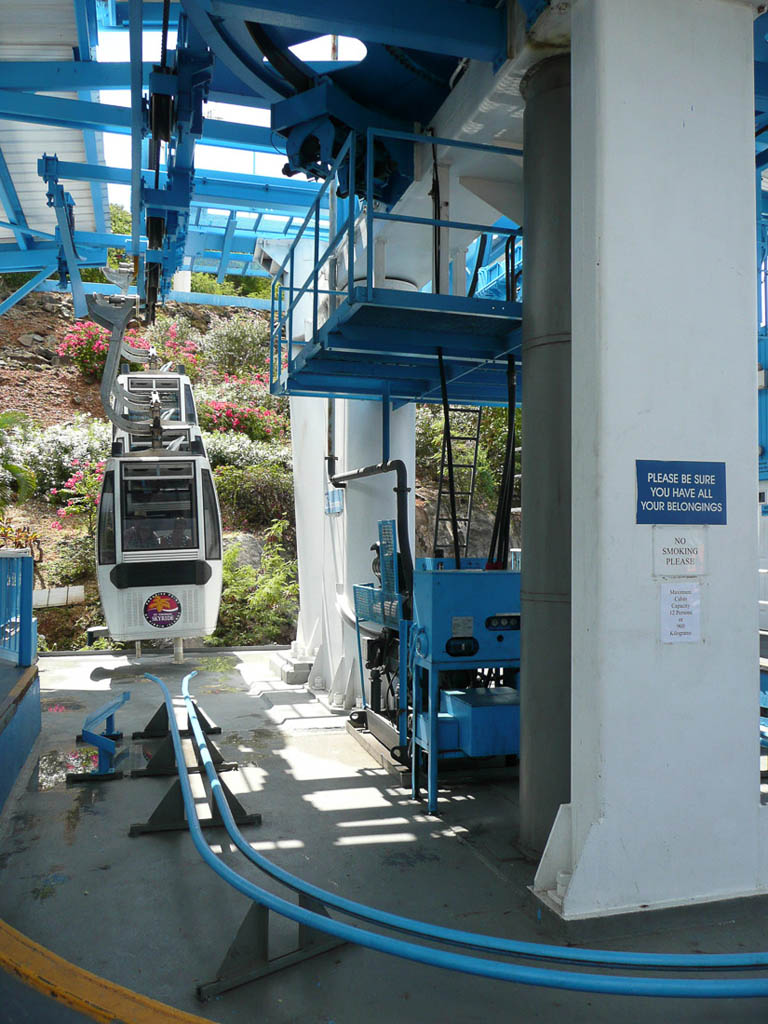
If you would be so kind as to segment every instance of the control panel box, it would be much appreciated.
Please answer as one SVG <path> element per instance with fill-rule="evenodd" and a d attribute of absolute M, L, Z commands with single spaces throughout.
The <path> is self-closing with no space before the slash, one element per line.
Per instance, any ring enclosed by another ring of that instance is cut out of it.
<path fill-rule="evenodd" d="M 520 658 L 520 571 L 486 570 L 482 559 L 462 560 L 462 569 L 456 570 L 452 559 L 417 559 L 413 589 L 415 642 L 414 657 L 418 664 L 440 670 L 467 668 L 518 667 Z"/>

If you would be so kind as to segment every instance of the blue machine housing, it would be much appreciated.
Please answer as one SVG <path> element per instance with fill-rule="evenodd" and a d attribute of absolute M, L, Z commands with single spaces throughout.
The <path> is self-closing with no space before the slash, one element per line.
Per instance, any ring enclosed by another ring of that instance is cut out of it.
<path fill-rule="evenodd" d="M 498 667 L 519 668 L 520 656 L 520 573 L 516 571 L 485 570 L 485 559 L 462 559 L 462 569 L 456 570 L 454 559 L 417 559 L 414 575 L 414 629 L 420 630 L 421 642 L 416 644 L 415 662 L 431 670 L 448 670 L 464 668 Z"/>
<path fill-rule="evenodd" d="M 381 728 L 378 706 L 368 704 L 359 624 L 366 621 L 389 627 L 399 635 L 399 679 L 396 723 L 388 732 L 397 731 L 401 751 L 410 751 L 413 796 L 418 799 L 421 754 L 428 754 L 428 810 L 433 813 L 437 807 L 437 771 L 440 758 L 482 758 L 517 755 L 520 747 L 520 710 L 518 690 L 510 684 L 520 666 L 520 570 L 487 570 L 485 559 L 463 559 L 459 570 L 451 558 L 417 558 L 413 578 L 413 618 L 405 620 L 399 588 L 395 521 L 379 522 L 379 548 L 381 587 L 371 584 L 354 586 L 362 696 L 369 729 L 379 738 L 388 736 L 387 727 Z M 482 672 L 496 685 L 482 685 Z M 499 685 L 500 670 L 505 671 L 504 685 Z"/>
<path fill-rule="evenodd" d="M 417 777 L 417 748 L 438 753 L 429 759 L 428 804 L 431 812 L 437 808 L 437 758 L 510 756 L 519 754 L 520 710 L 518 690 L 508 686 L 453 688 L 440 679 L 442 673 L 470 669 L 520 669 L 520 571 L 486 570 L 483 559 L 465 559 L 457 571 L 453 559 L 418 559 L 414 576 L 414 619 L 412 629 L 414 708 L 422 707 L 420 676 L 424 676 L 428 691 L 426 710 L 416 710 L 414 733 L 414 781 Z"/>

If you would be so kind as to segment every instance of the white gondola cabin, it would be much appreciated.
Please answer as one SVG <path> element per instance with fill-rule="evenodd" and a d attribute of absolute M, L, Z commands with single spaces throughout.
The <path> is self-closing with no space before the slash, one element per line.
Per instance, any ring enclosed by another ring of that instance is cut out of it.
<path fill-rule="evenodd" d="M 106 463 L 100 503 L 97 537 L 97 573 L 102 605 L 110 635 L 117 640 L 143 640 L 161 638 L 188 638 L 211 634 L 216 627 L 222 584 L 222 543 L 220 514 L 210 466 L 206 456 L 156 449 L 144 453 L 110 457 Z"/>

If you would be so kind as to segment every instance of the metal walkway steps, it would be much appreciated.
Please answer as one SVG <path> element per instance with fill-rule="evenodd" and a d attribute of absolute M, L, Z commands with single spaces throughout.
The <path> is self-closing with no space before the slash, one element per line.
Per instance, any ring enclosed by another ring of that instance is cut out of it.
<path fill-rule="evenodd" d="M 506 353 L 520 353 L 522 304 L 379 288 L 356 287 L 351 299 L 344 300 L 308 343 L 283 343 L 275 350 L 271 378 L 273 394 L 376 398 L 387 397 L 394 402 L 437 402 L 441 400 L 437 350 L 443 347 L 450 402 L 458 404 L 505 404 L 507 400 Z"/>

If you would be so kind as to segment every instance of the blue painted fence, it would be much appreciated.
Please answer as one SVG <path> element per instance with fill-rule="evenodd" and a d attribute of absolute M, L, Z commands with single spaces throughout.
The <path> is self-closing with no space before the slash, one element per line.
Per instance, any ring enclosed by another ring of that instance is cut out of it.
<path fill-rule="evenodd" d="M 24 551 L 0 549 L 0 659 L 22 667 L 33 665 L 37 650 L 37 625 L 33 615 L 33 558 Z"/>

